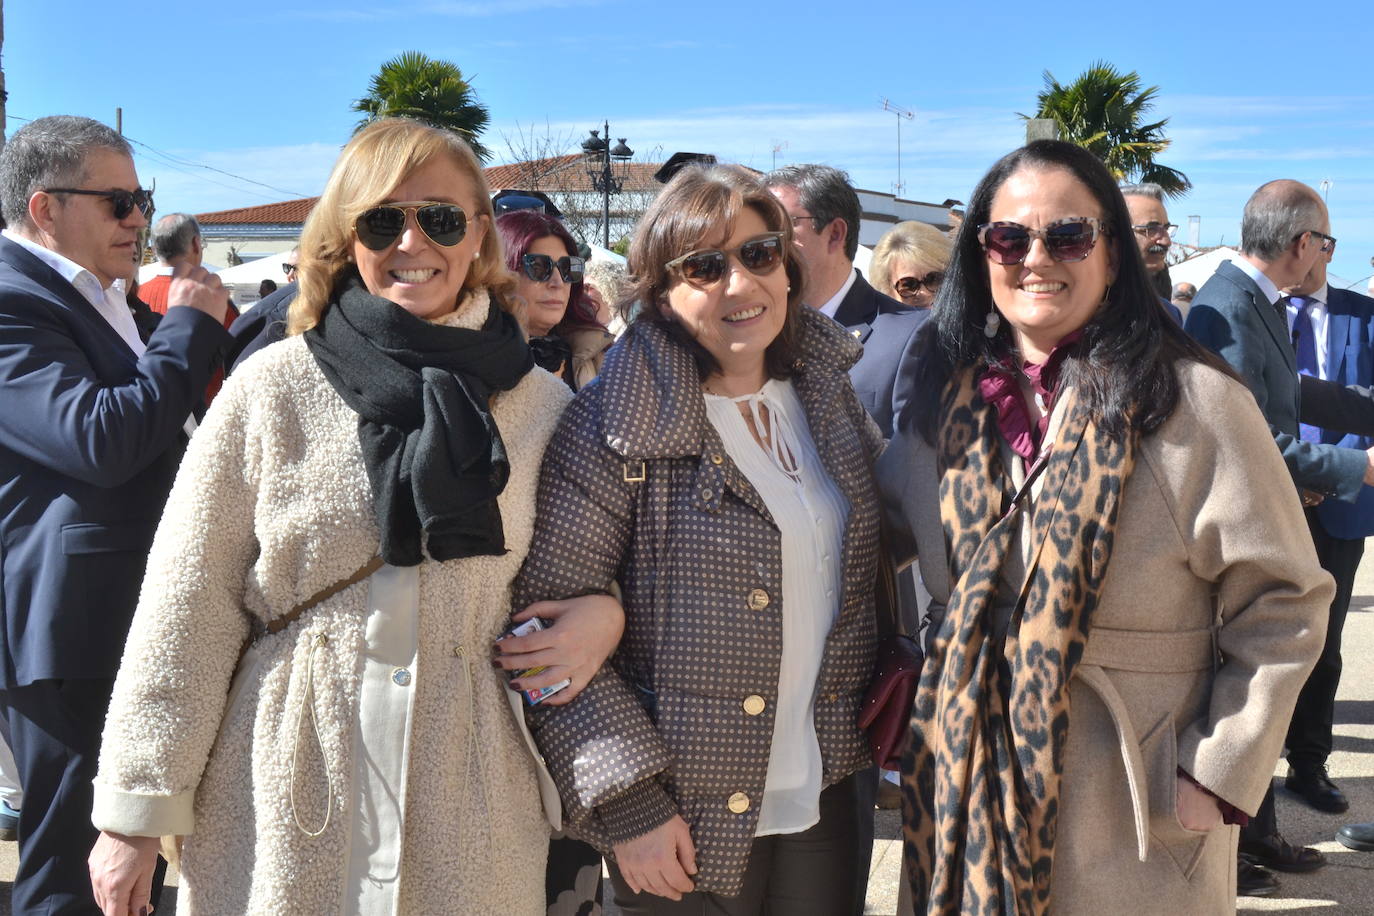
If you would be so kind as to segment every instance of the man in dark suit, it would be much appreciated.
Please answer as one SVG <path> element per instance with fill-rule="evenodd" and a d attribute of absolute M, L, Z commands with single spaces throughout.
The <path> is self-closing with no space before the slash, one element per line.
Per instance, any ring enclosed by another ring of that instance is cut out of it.
<path fill-rule="evenodd" d="M 1223 262 L 1195 296 L 1185 325 L 1190 334 L 1228 361 L 1252 389 L 1294 480 L 1309 506 L 1326 497 L 1354 503 L 1365 484 L 1374 483 L 1374 455 L 1360 449 L 1304 440 L 1299 430 L 1300 390 L 1299 373 L 1279 290 L 1297 286 L 1306 278 L 1320 256 L 1332 249 L 1335 240 L 1329 235 L 1329 218 L 1320 196 L 1300 182 L 1281 180 L 1260 187 L 1246 204 L 1242 222 L 1241 259 Z M 1324 865 L 1324 857 L 1315 849 L 1291 846 L 1278 832 L 1272 787 L 1258 812 L 1242 830 L 1241 893 L 1269 893 L 1278 887 L 1274 876 L 1253 870 L 1254 865 L 1285 871 L 1308 871 Z"/>
<path fill-rule="evenodd" d="M 1284 784 L 1316 809 L 1337 814 L 1348 810 L 1348 799 L 1327 775 L 1326 762 L 1331 751 L 1335 699 L 1341 672 L 1341 635 L 1366 537 L 1374 533 L 1374 487 L 1362 486 L 1354 503 L 1328 499 L 1307 510 L 1308 521 L 1321 565 L 1336 579 L 1337 591 L 1330 610 L 1324 650 L 1298 699 L 1285 742 L 1290 770 Z M 1333 250 L 1321 254 L 1306 278 L 1289 292 L 1285 310 L 1300 374 L 1346 385 L 1367 387 L 1374 383 L 1374 299 L 1349 290 L 1331 289 L 1325 279 Z M 1374 445 L 1371 437 L 1346 434 L 1347 423 L 1333 430 L 1304 424 L 1300 431 L 1304 440 L 1364 451 Z"/>
<path fill-rule="evenodd" d="M 0 494 L 0 612 L 4 622 L 0 652 L 0 712 L 8 722 L 25 797 L 19 823 L 20 859 L 13 889 L 14 913 L 97 913 L 85 862 L 97 834 L 91 823 L 92 789 L 103 721 L 144 572 L 146 556 L 199 400 L 220 348 L 229 341 L 222 323 L 228 298 L 218 280 L 199 268 L 187 268 L 172 281 L 171 308 L 145 341 L 115 280 L 130 276 L 139 256 L 138 235 L 152 211 L 151 197 L 139 187 L 129 145 L 112 129 L 89 119 L 62 116 L 36 119 L 14 134 L 0 154 L 0 200 L 8 227 L 0 241 Z"/>
<path fill-rule="evenodd" d="M 803 302 L 836 320 L 865 345 L 863 354 L 850 373 L 856 394 L 887 437 L 892 435 L 892 405 L 897 368 L 907 343 L 926 316 L 926 311 L 912 308 L 873 289 L 854 266 L 861 215 L 859 199 L 844 172 L 828 166 L 809 164 L 783 167 L 770 173 L 764 180 L 792 219 L 794 240 L 803 261 L 806 277 Z"/>

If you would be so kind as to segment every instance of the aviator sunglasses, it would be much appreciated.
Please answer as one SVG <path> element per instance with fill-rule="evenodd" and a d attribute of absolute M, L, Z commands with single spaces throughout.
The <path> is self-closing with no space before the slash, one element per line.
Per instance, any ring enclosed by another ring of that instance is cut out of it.
<path fill-rule="evenodd" d="M 456 204 L 424 201 L 380 205 L 368 210 L 357 218 L 354 229 L 360 242 L 372 251 L 382 251 L 390 247 L 404 233 L 407 215 L 413 213 L 418 226 L 431 241 L 443 247 L 452 247 L 460 243 L 466 235 L 467 216 L 464 210 Z"/>
<path fill-rule="evenodd" d="M 719 282 L 726 273 L 728 256 L 734 254 L 739 263 L 751 273 L 760 276 L 770 274 L 783 262 L 783 232 L 770 232 L 748 240 L 733 250 L 701 249 L 691 251 L 666 263 L 664 269 L 671 273 L 676 273 L 688 284 L 701 288 L 707 287 Z"/>
<path fill-rule="evenodd" d="M 132 191 L 120 189 L 104 190 L 69 188 L 45 188 L 43 193 L 56 194 L 68 194 L 94 196 L 105 198 L 112 203 L 113 215 L 116 220 L 124 220 L 137 208 L 146 219 L 150 219 L 154 211 L 153 192 L 142 188 Z"/>
<path fill-rule="evenodd" d="M 555 259 L 548 255 L 528 253 L 521 257 L 521 269 L 531 281 L 542 283 L 548 281 L 556 268 L 564 283 L 569 284 L 581 282 L 584 276 L 584 261 L 581 257 L 565 256 Z"/>
<path fill-rule="evenodd" d="M 998 221 L 978 226 L 978 239 L 990 259 L 1000 265 L 1014 265 L 1022 263 L 1028 255 L 1032 240 L 1037 238 L 1042 241 L 1051 257 L 1060 262 L 1075 262 L 1089 257 L 1102 230 L 1100 219 L 1088 217 L 1070 217 L 1049 223 L 1039 231 L 1011 221 Z"/>

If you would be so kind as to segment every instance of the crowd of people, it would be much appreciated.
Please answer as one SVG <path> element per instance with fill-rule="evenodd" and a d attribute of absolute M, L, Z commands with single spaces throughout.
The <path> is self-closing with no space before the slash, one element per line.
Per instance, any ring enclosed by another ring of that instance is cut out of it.
<path fill-rule="evenodd" d="M 1280 833 L 1270 775 L 1286 748 L 1287 789 L 1323 812 L 1349 808 L 1328 772 L 1343 623 L 1374 505 L 1374 300 L 1326 284 L 1335 242 L 1321 196 L 1293 180 L 1265 183 L 1245 205 L 1241 253 L 1198 289 L 1174 288 L 1166 261 L 1174 229 L 1158 186 L 1118 184 L 1095 156 L 1068 142 L 1035 140 L 992 165 L 955 228 L 897 223 L 858 271 L 859 199 L 843 171 L 815 164 L 768 172 L 695 164 L 672 175 L 636 227 L 624 272 L 592 260 L 554 212 L 494 206 L 477 158 L 457 135 L 400 118 L 373 121 L 344 147 L 278 287 L 239 317 L 209 270 L 195 219 L 176 213 L 151 227 L 163 271 L 138 293 L 131 288 L 154 207 L 123 137 L 91 119 L 57 116 L 30 121 L 0 151 L 0 614 L 1 787 L 19 844 L 14 913 L 145 915 L 158 907 L 168 857 L 179 869 L 178 907 L 196 913 L 598 913 L 606 886 L 621 913 L 833 916 L 863 913 L 877 806 L 902 808 L 905 913 L 1101 914 L 1133 899 L 1150 912 L 1220 913 L 1325 860 Z M 924 651 L 892 682 L 885 611 Z M 895 703 L 901 753 L 877 748 L 869 705 Z M 1374 851 L 1374 823 L 1341 828 L 1347 847 Z"/>

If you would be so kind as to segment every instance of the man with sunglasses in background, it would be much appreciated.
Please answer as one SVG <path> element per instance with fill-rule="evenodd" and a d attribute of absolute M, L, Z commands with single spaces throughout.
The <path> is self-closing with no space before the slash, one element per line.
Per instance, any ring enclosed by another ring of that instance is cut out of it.
<path fill-rule="evenodd" d="M 1280 290 L 1298 287 L 1310 276 L 1318 260 L 1335 250 L 1326 207 L 1317 192 L 1297 181 L 1279 180 L 1262 185 L 1246 203 L 1241 226 L 1241 256 L 1236 262 L 1224 261 L 1196 294 L 1186 322 L 1186 330 L 1229 362 L 1252 389 L 1307 507 L 1329 498 L 1353 503 L 1366 485 L 1374 484 L 1374 452 L 1327 443 L 1302 434 L 1298 422 L 1325 408 L 1325 390 L 1300 382 L 1300 364 L 1293 346 L 1286 300 Z M 1318 849 L 1291 846 L 1278 831 L 1272 785 L 1256 815 L 1241 828 L 1239 893 L 1253 895 L 1274 893 L 1279 882 L 1267 869 L 1300 873 L 1321 867 L 1326 861 Z M 1325 810 L 1344 810 L 1344 795 L 1327 779 L 1324 759 L 1292 769 L 1286 785 Z M 1276 482 L 1256 480 L 1256 487 L 1274 486 Z"/>
<path fill-rule="evenodd" d="M 153 209 L 151 196 L 139 187 L 129 144 L 114 131 L 90 119 L 60 116 L 36 119 L 14 134 L 0 153 L 0 201 L 7 227 L 0 242 L 0 571 L 4 640 L 0 655 L 0 709 L 8 723 L 25 798 L 19 821 L 20 859 L 13 887 L 13 913 L 97 913 L 85 862 L 97 835 L 90 819 L 100 734 L 153 535 L 200 399 L 220 349 L 226 344 L 224 288 L 202 269 L 186 269 L 173 279 L 167 315 L 145 340 L 139 333 L 117 280 L 133 275 L 141 253 L 138 238 Z"/>
<path fill-rule="evenodd" d="M 1168 276 L 1167 257 L 1177 226 L 1169 222 L 1162 187 L 1154 183 L 1125 184 L 1121 188 L 1131 219 L 1133 233 L 1146 268 L 1164 307 L 1179 325 L 1183 324 L 1182 311 L 1170 301 L 1171 283 Z"/>
<path fill-rule="evenodd" d="M 802 302 L 836 320 L 864 345 L 864 353 L 849 373 L 858 397 L 887 437 L 892 435 L 894 385 L 899 358 L 909 340 L 926 317 L 927 311 L 913 308 L 874 289 L 853 265 L 859 243 L 861 209 L 858 196 L 844 172 L 825 165 L 805 164 L 782 167 L 766 175 L 765 182 L 792 220 L 793 239 L 803 262 L 806 279 Z"/>

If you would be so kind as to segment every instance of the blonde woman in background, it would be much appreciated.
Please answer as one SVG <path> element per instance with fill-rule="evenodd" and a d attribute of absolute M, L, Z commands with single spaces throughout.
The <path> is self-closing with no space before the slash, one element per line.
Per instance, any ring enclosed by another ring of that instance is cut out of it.
<path fill-rule="evenodd" d="M 948 235 L 935 227 L 918 221 L 907 221 L 895 225 L 875 246 L 870 266 L 870 280 L 875 289 L 914 308 L 929 309 L 933 303 L 952 252 L 952 243 Z"/>

